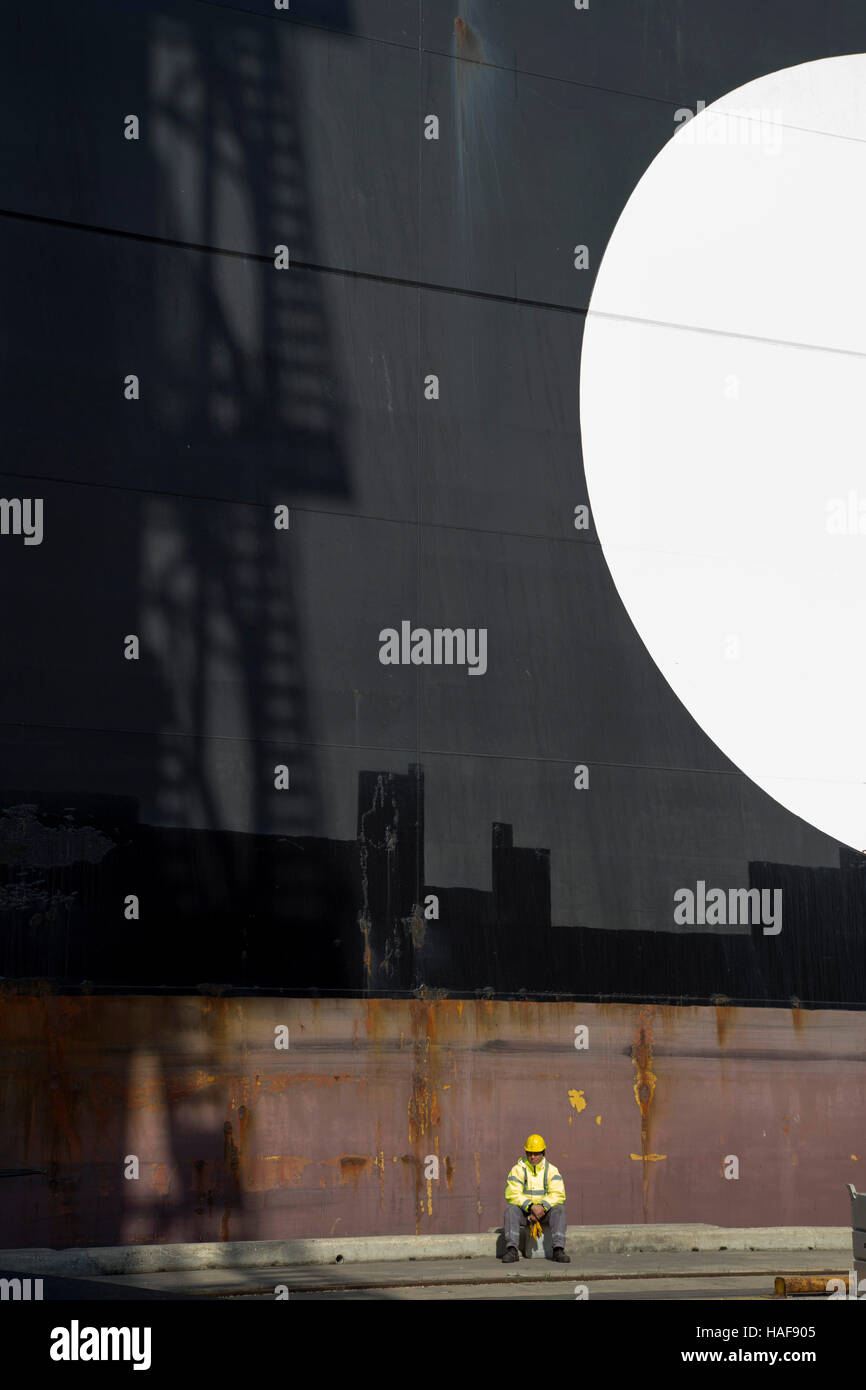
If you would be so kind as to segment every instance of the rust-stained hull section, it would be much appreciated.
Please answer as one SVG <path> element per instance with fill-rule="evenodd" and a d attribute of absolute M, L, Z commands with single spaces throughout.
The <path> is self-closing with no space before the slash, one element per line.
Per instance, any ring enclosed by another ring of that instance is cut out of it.
<path fill-rule="evenodd" d="M 846 1224 L 846 1181 L 862 1187 L 862 1116 L 866 1099 L 866 1014 L 853 1012 L 440 1000 L 386 1001 L 172 997 L 12 997 L 2 1002 L 0 1168 L 37 1167 L 47 1172 L 0 1183 L 0 1241 L 5 1247 L 482 1231 L 501 1223 L 505 1176 L 529 1130 L 540 1130 L 566 1179 L 569 1224 L 702 1221 L 725 1225 Z M 588 1048 L 575 1049 L 576 1025 L 588 1027 Z M 273 1045 L 280 1024 L 289 1027 L 287 1051 Z"/>

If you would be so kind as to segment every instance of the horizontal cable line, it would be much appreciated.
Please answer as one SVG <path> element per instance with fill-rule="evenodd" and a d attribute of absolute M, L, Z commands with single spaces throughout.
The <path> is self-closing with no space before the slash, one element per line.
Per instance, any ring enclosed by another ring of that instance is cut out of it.
<path fill-rule="evenodd" d="M 599 93 L 681 109 L 694 99 L 680 96 L 666 96 L 634 91 L 533 69 L 470 57 L 427 46 L 421 32 L 418 44 L 371 34 L 356 33 L 296 18 L 287 13 L 278 22 L 333 35 L 338 38 L 402 49 L 410 53 L 443 58 L 453 63 L 464 63 L 514 76 L 531 78 Z M 866 143 L 866 137 L 843 134 L 839 132 L 791 125 L 766 119 L 766 115 L 747 110 L 741 111 L 718 107 L 715 103 L 724 101 L 731 93 L 727 91 L 709 103 L 709 114 L 726 116 L 783 129 L 857 143 Z M 265 15 L 236 5 L 221 4 L 214 0 L 192 0 L 198 4 L 243 15 L 251 19 L 269 20 L 278 16 Z M 758 80 L 762 74 L 758 73 L 751 81 Z"/>
<path fill-rule="evenodd" d="M 270 510 L 278 503 L 262 502 L 240 498 L 226 498 L 215 495 L 179 492 L 163 489 L 137 487 L 130 484 L 113 483 L 54 475 L 21 473 L 17 471 L 0 469 L 0 478 L 15 478 L 30 482 L 89 488 L 101 490 L 138 494 L 144 497 L 164 497 L 193 502 L 211 502 L 229 506 L 240 506 Z M 325 509 L 308 508 L 292 505 L 290 511 L 330 514 L 380 521 L 397 520 L 385 517 L 368 517 L 352 513 L 330 513 Z M 416 524 L 414 518 L 407 524 Z"/>
<path fill-rule="evenodd" d="M 682 102 L 680 98 L 649 95 L 534 70 L 471 58 L 426 46 L 423 37 L 423 24 L 419 24 L 419 39 L 418 43 L 369 34 L 357 33 L 316 23 L 310 20 L 298 19 L 287 13 L 279 17 L 279 22 L 310 29 L 350 41 L 373 43 L 404 50 L 415 55 L 439 57 L 454 63 L 462 62 L 504 73 L 513 76 L 525 76 L 591 91 L 669 106 L 680 106 Z M 249 19 L 277 20 L 277 13 L 265 15 L 237 5 L 220 4 L 213 0 L 192 0 L 197 4 L 242 15 Z"/>
<path fill-rule="evenodd" d="M 839 132 L 792 125 L 785 122 L 766 119 L 766 115 L 771 113 L 757 113 L 753 110 L 739 110 L 731 108 L 715 107 L 704 113 L 729 119 L 745 120 L 780 130 L 786 130 L 854 143 L 866 143 L 866 136 L 850 135 Z"/>
<path fill-rule="evenodd" d="M 378 514 L 351 512 L 292 504 L 289 512 L 306 515 L 380 523 L 434 530 L 468 532 L 477 535 L 542 541 L 546 543 L 574 544 L 574 537 L 553 535 L 545 532 L 526 532 L 487 528 L 468 524 L 429 520 L 417 517 L 390 517 Z M 13 478 L 29 482 L 91 488 L 98 490 L 113 490 L 149 497 L 162 497 L 194 502 L 208 502 L 231 507 L 239 506 L 271 510 L 276 503 L 254 501 L 241 498 L 224 498 L 208 494 L 180 493 L 167 490 L 41 474 L 29 474 L 0 468 L 0 478 Z M 579 539 L 578 544 L 599 546 L 598 538 L 587 534 Z"/>
<path fill-rule="evenodd" d="M 128 729 L 109 729 L 97 726 L 59 725 L 35 721 L 0 720 L 0 728 L 12 728 L 105 735 L 113 737 L 133 737 L 177 739 L 214 743 L 242 743 L 254 746 L 276 746 L 298 751 L 308 749 L 339 750 L 364 754 L 372 752 L 389 754 L 402 761 L 409 758 L 419 760 L 425 756 L 545 764 L 568 767 L 574 765 L 574 756 L 539 755 L 425 748 L 416 745 L 397 748 L 391 745 L 373 745 L 311 740 L 299 741 L 290 737 L 255 738 L 244 735 L 197 733 L 185 731 Z M 588 767 L 682 774 L 718 775 L 742 778 L 746 775 L 738 769 L 685 767 L 590 759 Z"/>
<path fill-rule="evenodd" d="M 445 294 L 520 307 L 530 308 L 579 316 L 587 313 L 584 307 L 563 305 L 552 301 L 536 300 L 501 293 L 489 292 L 320 264 L 292 259 L 290 250 L 290 264 L 288 268 L 440 294 Z M 98 235 L 110 236 L 145 244 L 272 265 L 273 254 L 244 251 L 121 229 L 101 226 L 8 209 L 0 208 L 0 217 Z"/>
<path fill-rule="evenodd" d="M 0 728 L 13 728 L 33 730 L 45 730 L 69 733 L 105 735 L 111 737 L 132 737 L 186 740 L 213 743 L 242 743 L 257 747 L 273 745 L 296 751 L 308 749 L 342 750 L 361 753 L 386 753 L 400 760 L 417 759 L 417 750 L 413 745 L 402 749 L 386 745 L 349 744 L 322 742 L 313 740 L 299 741 L 290 737 L 258 738 L 242 735 L 200 733 L 162 729 L 153 730 L 120 728 L 111 729 L 98 726 L 59 725 L 35 721 L 0 720 Z"/>
<path fill-rule="evenodd" d="M 771 337 L 724 328 L 715 328 L 703 325 L 681 323 L 647 318 L 599 309 L 589 308 L 581 311 L 588 319 L 602 319 L 629 324 L 699 334 L 772 346 L 859 358 L 866 358 L 866 349 L 861 350 Z"/>
<path fill-rule="evenodd" d="M 440 749 L 421 747 L 418 751 L 419 761 L 425 757 L 470 758 L 481 760 L 550 764 L 556 766 L 573 766 L 579 754 L 567 757 L 563 755 L 559 756 L 506 753 L 487 753 L 483 752 Z M 745 778 L 745 774 L 736 768 L 713 768 L 687 767 L 596 759 L 589 757 L 587 764 L 590 769 L 605 768 L 617 770 L 650 771 L 686 775 L 697 774 L 711 776 L 715 775 Z"/>
<path fill-rule="evenodd" d="M 316 273 L 493 303 L 589 318 L 594 318 L 733 339 L 773 346 L 827 353 L 856 358 L 866 358 L 866 349 L 862 350 L 778 338 L 720 328 L 648 318 L 588 307 L 572 306 L 500 293 L 483 291 L 306 262 L 294 261 L 290 259 L 290 267 Z M 242 251 L 83 223 L 0 208 L 0 217 L 98 235 L 112 236 L 132 241 L 271 265 L 273 257 L 267 254 Z"/>

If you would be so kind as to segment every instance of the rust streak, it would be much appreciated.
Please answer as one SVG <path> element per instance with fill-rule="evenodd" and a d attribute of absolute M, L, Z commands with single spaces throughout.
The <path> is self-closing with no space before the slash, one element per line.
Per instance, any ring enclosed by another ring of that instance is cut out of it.
<path fill-rule="evenodd" d="M 225 1205 L 220 1227 L 220 1241 L 229 1241 L 229 1225 L 233 1198 L 239 1195 L 240 1151 L 234 1140 L 233 1127 L 230 1121 L 225 1121 L 224 1126 L 224 1165 L 227 1177 Z M 243 1110 L 240 1111 L 241 1122 L 243 1126 Z"/>
<path fill-rule="evenodd" d="M 642 1186 L 642 1207 L 644 1223 L 648 1218 L 649 1163 L 657 1156 L 651 1155 L 650 1146 L 651 1108 L 655 1092 L 657 1078 L 652 1069 L 653 1059 L 653 1026 L 654 1010 L 652 1006 L 641 1007 L 632 1047 L 632 1058 L 635 1070 L 634 1093 L 641 1117 L 641 1157 L 643 1165 Z"/>
<path fill-rule="evenodd" d="M 479 62 L 483 60 L 483 50 L 480 38 L 464 18 L 458 16 L 454 22 L 455 45 L 457 57 L 468 61 Z"/>
<path fill-rule="evenodd" d="M 735 1022 L 738 1010 L 729 1005 L 726 998 L 720 997 L 715 1002 L 715 1013 L 717 1040 L 721 1049 L 725 1048 L 729 1031 Z"/>

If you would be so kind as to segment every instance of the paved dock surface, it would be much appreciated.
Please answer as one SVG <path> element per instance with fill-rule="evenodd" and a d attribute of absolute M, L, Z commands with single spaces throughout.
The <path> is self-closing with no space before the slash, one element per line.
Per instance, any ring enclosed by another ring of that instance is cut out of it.
<path fill-rule="evenodd" d="M 575 1286 L 585 1285 L 591 1300 L 658 1300 L 773 1299 L 775 1275 L 803 1273 L 847 1274 L 851 1267 L 851 1249 L 834 1251 L 645 1253 L 577 1255 L 569 1266 L 535 1258 L 506 1266 L 496 1258 L 428 1259 L 254 1268 L 173 1271 L 75 1278 L 46 1277 L 44 1297 L 58 1299 L 153 1297 L 242 1300 L 274 1300 L 278 1286 L 286 1289 L 290 1300 L 565 1299 L 573 1301 L 579 1296 Z"/>

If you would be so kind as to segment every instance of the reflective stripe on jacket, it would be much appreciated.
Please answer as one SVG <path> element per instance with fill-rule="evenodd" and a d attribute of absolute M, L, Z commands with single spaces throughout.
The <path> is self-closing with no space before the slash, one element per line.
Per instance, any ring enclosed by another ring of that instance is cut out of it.
<path fill-rule="evenodd" d="M 545 1158 L 536 1165 L 529 1164 L 524 1157 L 518 1161 L 509 1172 L 505 1192 L 506 1201 L 527 1213 L 532 1205 L 539 1204 L 546 1210 L 564 1203 L 566 1199 L 563 1179 L 558 1169 Z"/>

